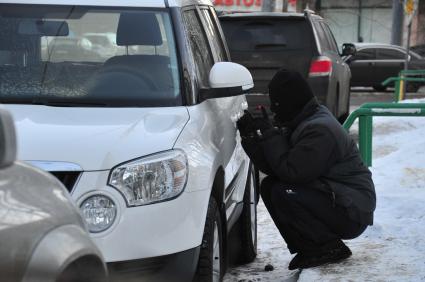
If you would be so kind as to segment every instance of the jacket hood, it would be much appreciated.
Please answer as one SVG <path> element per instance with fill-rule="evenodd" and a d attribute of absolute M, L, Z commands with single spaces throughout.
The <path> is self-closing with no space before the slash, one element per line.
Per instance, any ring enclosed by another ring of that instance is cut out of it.
<path fill-rule="evenodd" d="M 180 133 L 189 119 L 186 107 L 154 108 L 90 108 L 54 107 L 35 105 L 6 105 L 13 115 L 17 129 L 18 145 L 18 159 L 28 161 L 53 161 L 75 163 L 85 171 L 98 170 L 108 170 L 121 163 L 150 154 L 171 149 Z"/>
<path fill-rule="evenodd" d="M 284 69 L 280 69 L 273 77 L 269 84 L 269 94 L 271 105 L 270 110 L 276 114 L 275 118 L 281 122 L 287 122 L 292 120 L 302 111 L 304 107 L 314 96 L 314 95 L 307 81 L 303 78 L 301 74 L 297 72 Z"/>

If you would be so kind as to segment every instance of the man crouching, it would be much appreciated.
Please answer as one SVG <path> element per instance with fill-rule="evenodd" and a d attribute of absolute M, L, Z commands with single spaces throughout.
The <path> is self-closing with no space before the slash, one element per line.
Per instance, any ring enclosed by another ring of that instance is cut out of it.
<path fill-rule="evenodd" d="M 261 183 L 261 196 L 274 222 L 285 241 L 291 254 L 297 254 L 289 264 L 288 269 L 307 268 L 340 261 L 352 255 L 350 250 L 341 239 L 354 239 L 364 232 L 367 226 L 373 224 L 373 214 L 376 204 L 376 195 L 370 172 L 361 159 L 357 145 L 325 106 L 319 105 L 308 84 L 299 73 L 280 69 L 269 83 L 270 110 L 275 114 L 273 126 L 264 112 L 264 118 L 254 118 L 247 112 L 237 123 L 242 139 L 243 148 L 259 170 L 268 175 Z"/>

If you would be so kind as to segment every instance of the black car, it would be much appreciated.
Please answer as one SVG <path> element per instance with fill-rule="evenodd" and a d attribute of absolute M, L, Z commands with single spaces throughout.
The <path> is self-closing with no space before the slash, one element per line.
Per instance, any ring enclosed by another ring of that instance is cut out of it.
<path fill-rule="evenodd" d="M 251 95 L 246 95 L 251 111 L 259 104 L 268 106 L 268 84 L 276 71 L 282 68 L 298 71 L 306 78 L 321 103 L 327 106 L 336 117 L 343 121 L 348 116 L 349 110 L 350 79 L 351 75 L 349 67 L 343 60 L 337 46 L 336 42 L 330 29 L 323 19 L 309 11 L 303 13 L 265 13 L 261 12 L 224 14 L 219 17 L 228 43 L 232 60 L 245 66 L 251 71 L 255 85 Z M 355 50 L 353 45 L 347 44 L 343 52 L 346 55 L 353 54 Z"/>
<path fill-rule="evenodd" d="M 413 51 L 421 56 L 425 56 L 425 44 L 421 44 L 421 45 L 412 46 L 411 49 L 411 51 Z"/>
<path fill-rule="evenodd" d="M 353 86 L 372 87 L 378 91 L 385 91 L 387 87 L 382 85 L 381 83 L 388 78 L 398 76 L 400 71 L 404 69 L 406 56 L 406 49 L 396 45 L 372 43 L 357 43 L 355 44 L 357 52 L 355 55 L 351 55 L 346 58 L 346 61 L 350 66 L 352 74 L 351 85 Z M 409 69 L 425 69 L 425 59 L 413 51 L 410 51 Z M 417 83 L 411 83 L 407 85 L 409 92 L 416 92 L 421 85 Z"/>

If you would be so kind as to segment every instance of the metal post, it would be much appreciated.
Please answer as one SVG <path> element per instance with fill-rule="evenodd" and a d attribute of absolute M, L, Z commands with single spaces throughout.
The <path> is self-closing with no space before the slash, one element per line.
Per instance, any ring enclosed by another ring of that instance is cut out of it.
<path fill-rule="evenodd" d="M 403 81 L 401 80 L 397 80 L 395 83 L 394 102 L 399 102 L 401 99 L 401 87 L 399 87 L 403 85 L 400 85 L 404 83 L 402 83 Z"/>
<path fill-rule="evenodd" d="M 403 24 L 403 17 L 404 17 L 402 1 L 398 0 L 393 0 L 392 26 L 391 43 L 392 44 L 401 46 L 402 44 Z"/>
<path fill-rule="evenodd" d="M 372 154 L 371 150 L 372 146 L 372 116 L 360 116 L 359 119 L 359 147 L 360 153 L 365 164 L 365 165 L 370 166 L 372 165 Z"/>
<path fill-rule="evenodd" d="M 358 18 L 357 35 L 357 41 L 359 42 L 363 42 L 363 39 L 361 35 L 361 31 L 362 15 L 362 0 L 359 0 L 359 5 L 358 10 L 359 8 L 358 14 Z"/>
<path fill-rule="evenodd" d="M 411 25 L 412 27 L 411 21 L 408 26 L 407 44 L 406 49 L 406 55 L 404 69 L 406 72 L 408 69 L 409 62 L 410 46 L 411 28 Z M 403 86 L 402 97 L 400 98 L 404 99 L 405 94 L 407 91 L 407 83 L 405 82 L 404 81 Z"/>

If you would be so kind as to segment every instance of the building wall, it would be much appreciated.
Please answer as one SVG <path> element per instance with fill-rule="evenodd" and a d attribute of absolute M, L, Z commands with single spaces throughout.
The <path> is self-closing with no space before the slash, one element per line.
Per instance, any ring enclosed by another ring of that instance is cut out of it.
<path fill-rule="evenodd" d="M 298 12 L 302 11 L 307 7 L 319 13 L 329 24 L 339 45 L 349 42 L 370 42 L 391 43 L 392 14 L 392 0 L 269 0 L 274 2 L 275 11 L 280 11 L 295 10 L 287 4 L 295 5 Z M 216 9 L 220 11 L 261 11 L 263 0 L 214 0 Z M 411 46 L 425 44 L 425 0 L 420 0 L 419 3 L 418 13 L 412 23 L 412 27 Z M 405 27 L 403 45 L 406 45 L 407 39 L 407 32 Z"/>
<path fill-rule="evenodd" d="M 420 0 L 419 3 L 417 15 L 416 20 L 414 20 L 414 23 L 412 35 L 412 45 L 420 45 L 425 44 L 425 0 Z"/>
<path fill-rule="evenodd" d="M 391 39 L 392 13 L 392 1 L 372 0 L 350 0 L 346 1 L 334 0 L 321 0 L 319 13 L 323 16 L 330 26 L 334 34 L 339 45 L 343 43 L 363 41 L 364 42 L 373 42 L 390 43 Z"/>

